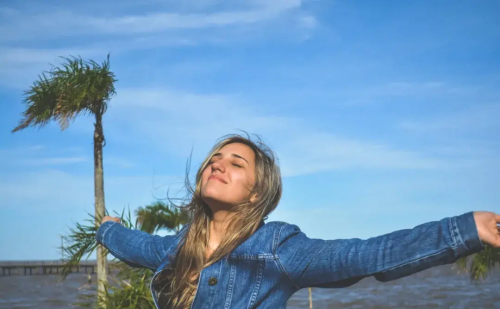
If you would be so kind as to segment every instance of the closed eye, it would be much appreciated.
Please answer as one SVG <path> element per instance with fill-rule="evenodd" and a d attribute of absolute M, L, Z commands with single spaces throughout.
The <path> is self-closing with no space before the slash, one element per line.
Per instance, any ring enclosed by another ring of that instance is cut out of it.
<path fill-rule="evenodd" d="M 236 167 L 241 168 L 242 166 L 235 163 L 232 163 L 232 165 Z"/>

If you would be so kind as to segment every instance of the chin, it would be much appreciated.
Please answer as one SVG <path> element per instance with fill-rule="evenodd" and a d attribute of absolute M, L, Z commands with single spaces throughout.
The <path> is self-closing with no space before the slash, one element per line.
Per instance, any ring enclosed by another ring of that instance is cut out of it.
<path fill-rule="evenodd" d="M 221 209 L 225 209 L 229 207 L 227 206 L 232 204 L 230 203 L 229 203 L 222 198 L 221 197 L 220 192 L 218 195 L 218 192 L 213 192 L 216 190 L 205 190 L 207 191 L 202 191 L 202 192 L 201 196 L 203 200 L 212 210 L 212 211 Z"/>

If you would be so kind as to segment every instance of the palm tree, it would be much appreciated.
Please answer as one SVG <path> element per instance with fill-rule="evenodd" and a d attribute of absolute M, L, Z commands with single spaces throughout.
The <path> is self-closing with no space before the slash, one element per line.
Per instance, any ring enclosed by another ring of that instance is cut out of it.
<path fill-rule="evenodd" d="M 185 209 L 176 207 L 172 205 L 166 205 L 163 201 L 159 201 L 144 207 L 139 207 L 136 211 L 137 218 L 136 222 L 140 229 L 149 233 L 155 233 L 161 229 L 178 232 L 181 226 L 187 223 L 190 218 L 189 214 Z"/>
<path fill-rule="evenodd" d="M 105 213 L 103 169 L 103 147 L 105 143 L 102 124 L 102 118 L 107 109 L 108 102 L 115 93 L 114 82 L 116 81 L 114 73 L 110 71 L 109 54 L 106 59 L 101 65 L 92 60 L 86 61 L 75 57 L 62 59 L 67 60 L 59 67 L 53 66 L 51 70 L 42 74 L 25 94 L 24 102 L 26 109 L 23 113 L 23 118 L 13 132 L 19 131 L 29 127 L 41 127 L 52 121 L 58 121 L 61 129 L 66 129 L 71 121 L 81 114 L 91 115 L 95 116 L 94 131 L 94 175 L 95 209 L 95 224 L 98 224 L 99 218 L 103 218 Z M 97 253 L 98 292 L 102 293 L 104 289 L 104 284 L 107 280 L 106 267 L 106 256 L 102 246 L 97 246 Z"/>

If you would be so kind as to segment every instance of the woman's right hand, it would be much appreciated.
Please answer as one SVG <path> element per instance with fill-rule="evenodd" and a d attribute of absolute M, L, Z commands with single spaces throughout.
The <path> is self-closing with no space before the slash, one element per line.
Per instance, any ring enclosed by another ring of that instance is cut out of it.
<path fill-rule="evenodd" d="M 117 217 L 105 216 L 102 221 L 101 224 L 107 221 L 111 221 L 119 223 L 121 222 L 120 218 Z"/>
<path fill-rule="evenodd" d="M 473 213 L 479 237 L 482 242 L 490 245 L 495 248 L 500 248 L 500 215 L 492 212 L 477 211 Z"/>

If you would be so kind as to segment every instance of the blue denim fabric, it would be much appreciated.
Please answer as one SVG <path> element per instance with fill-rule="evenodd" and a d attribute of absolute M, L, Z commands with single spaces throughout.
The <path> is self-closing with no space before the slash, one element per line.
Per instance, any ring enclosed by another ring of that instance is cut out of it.
<path fill-rule="evenodd" d="M 400 278 L 434 266 L 452 263 L 459 258 L 481 251 L 484 247 L 478 235 L 472 211 L 462 215 L 420 225 L 412 229 L 399 230 L 388 234 L 363 240 L 357 239 L 324 240 L 308 238 L 297 226 L 282 222 L 270 222 L 261 226 L 252 236 L 234 250 L 229 256 L 202 270 L 195 298 L 192 305 L 192 309 L 204 309 L 285 308 L 287 301 L 297 290 L 307 287 L 345 287 L 353 284 L 366 277 L 373 276 L 378 280 L 383 282 Z M 155 272 L 154 280 L 163 273 L 171 271 L 171 263 L 182 235 L 186 231 L 187 225 L 175 236 L 155 236 L 136 230 L 130 230 L 117 223 L 108 221 L 102 224 L 97 233 L 97 241 L 105 246 L 115 257 L 132 266 L 149 268 Z M 158 308 L 158 289 L 152 283 L 151 290 Z"/>

